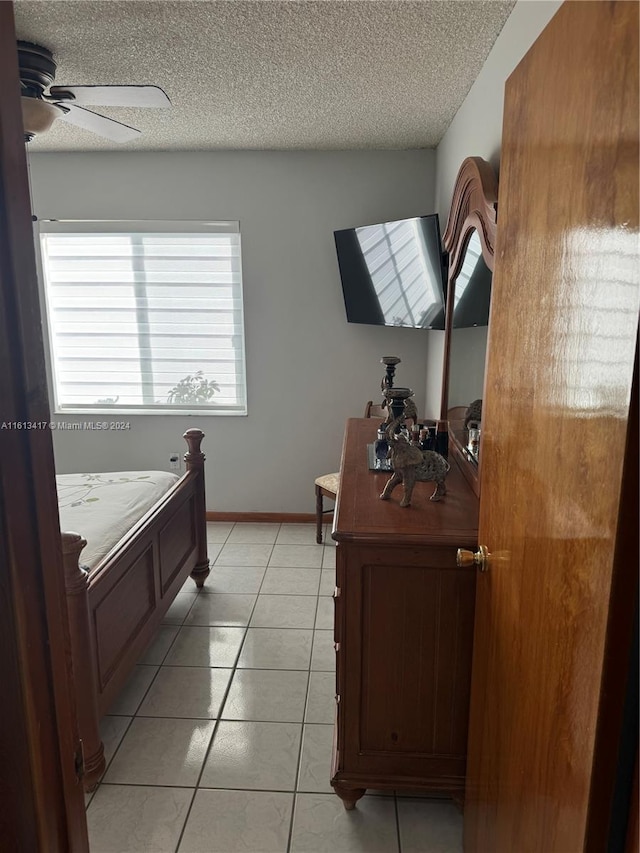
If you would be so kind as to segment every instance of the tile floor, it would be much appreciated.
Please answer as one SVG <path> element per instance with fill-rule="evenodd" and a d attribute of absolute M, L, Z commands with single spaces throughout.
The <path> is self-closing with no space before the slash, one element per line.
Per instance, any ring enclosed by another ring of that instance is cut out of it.
<path fill-rule="evenodd" d="M 352 812 L 346 812 L 329 784 L 335 685 L 331 595 L 334 587 L 335 549 L 330 537 L 325 545 L 316 545 L 313 525 L 209 523 L 208 538 L 212 572 L 199 593 L 190 579 L 178 595 L 150 648 L 101 725 L 108 766 L 98 790 L 86 798 L 91 853 L 289 853 L 458 853 L 462 850 L 460 813 L 450 801 L 389 794 L 367 793 Z"/>

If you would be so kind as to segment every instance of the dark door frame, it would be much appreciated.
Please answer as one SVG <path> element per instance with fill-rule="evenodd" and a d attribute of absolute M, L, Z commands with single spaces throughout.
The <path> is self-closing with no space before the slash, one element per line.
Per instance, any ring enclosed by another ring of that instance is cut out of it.
<path fill-rule="evenodd" d="M 18 853 L 84 853 L 88 848 L 81 775 L 81 753 L 72 694 L 72 680 L 51 433 L 48 428 L 49 412 L 24 141 L 12 2 L 0 2 L 0 171 L 0 417 L 0 682 L 3 696 L 0 705 L 0 848 Z"/>

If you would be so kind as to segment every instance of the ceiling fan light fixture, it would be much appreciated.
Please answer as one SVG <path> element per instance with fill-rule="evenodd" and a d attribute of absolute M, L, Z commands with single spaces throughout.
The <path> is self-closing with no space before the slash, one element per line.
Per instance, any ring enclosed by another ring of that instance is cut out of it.
<path fill-rule="evenodd" d="M 89 109 L 84 105 L 159 108 L 171 108 L 171 102 L 166 94 L 160 87 L 151 85 L 101 85 L 53 86 L 57 68 L 52 52 L 41 45 L 20 40 L 17 45 L 24 137 L 27 143 L 49 130 L 58 118 L 63 118 L 65 122 L 117 143 L 128 143 L 141 135 L 142 131 Z"/>
<path fill-rule="evenodd" d="M 49 130 L 57 118 L 64 114 L 64 110 L 58 106 L 36 98 L 22 96 L 21 101 L 25 142 L 31 141 L 36 135 L 41 134 Z"/>

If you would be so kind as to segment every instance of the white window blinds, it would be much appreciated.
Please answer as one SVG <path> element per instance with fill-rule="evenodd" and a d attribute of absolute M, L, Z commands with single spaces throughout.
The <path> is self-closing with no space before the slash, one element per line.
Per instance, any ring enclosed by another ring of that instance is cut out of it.
<path fill-rule="evenodd" d="M 43 269 L 57 411 L 161 412 L 166 413 L 203 412 L 223 414 L 246 414 L 246 394 L 240 237 L 238 223 L 134 223 L 42 222 L 40 229 Z"/>

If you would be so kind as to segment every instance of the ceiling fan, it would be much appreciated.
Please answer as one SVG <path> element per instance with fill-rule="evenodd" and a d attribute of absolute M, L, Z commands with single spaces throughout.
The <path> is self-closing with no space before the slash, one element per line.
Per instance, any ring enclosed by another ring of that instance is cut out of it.
<path fill-rule="evenodd" d="M 22 89 L 21 96 L 25 141 L 29 143 L 35 136 L 48 131 L 56 120 L 60 119 L 118 143 L 123 143 L 136 138 L 141 134 L 139 130 L 87 109 L 84 105 L 165 108 L 172 106 L 170 100 L 160 87 L 149 85 L 101 85 L 53 86 L 57 66 L 50 51 L 42 46 L 24 41 L 17 42 L 20 81 Z"/>

